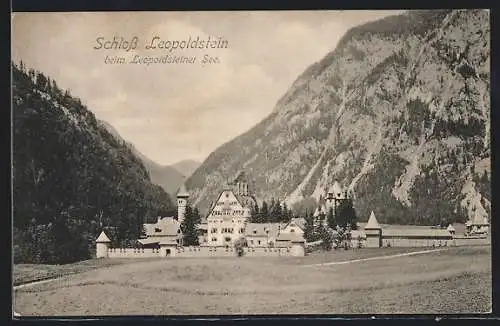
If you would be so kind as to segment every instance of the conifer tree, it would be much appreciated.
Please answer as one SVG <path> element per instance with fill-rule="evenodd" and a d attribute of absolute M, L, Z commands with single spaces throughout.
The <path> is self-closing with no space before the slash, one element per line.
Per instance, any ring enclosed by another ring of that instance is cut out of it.
<path fill-rule="evenodd" d="M 281 217 L 282 217 L 280 221 L 281 222 L 285 222 L 285 223 L 290 221 L 292 217 L 291 210 L 288 209 L 286 202 L 284 202 L 283 205 Z"/>
<path fill-rule="evenodd" d="M 283 213 L 281 205 L 279 201 L 278 200 L 274 202 L 274 206 L 272 208 L 272 215 L 271 222 L 275 223 L 278 222 L 282 222 L 283 218 L 282 213 Z"/>
<path fill-rule="evenodd" d="M 264 223 L 268 222 L 270 218 L 269 213 L 268 205 L 265 200 L 264 202 L 263 200 L 262 206 L 260 210 L 259 219 L 258 223 Z"/>
<path fill-rule="evenodd" d="M 304 237 L 306 241 L 306 242 L 310 242 L 314 241 L 314 223 L 312 214 L 310 214 L 307 210 L 305 213 L 305 224 Z"/>
<path fill-rule="evenodd" d="M 251 211 L 251 218 L 250 216 L 251 223 L 259 223 L 260 219 L 260 212 L 259 207 L 257 203 L 254 204 Z"/>
<path fill-rule="evenodd" d="M 335 229 L 337 224 L 333 210 L 333 207 L 330 207 L 328 211 L 327 218 L 327 222 L 328 226 L 332 229 Z"/>

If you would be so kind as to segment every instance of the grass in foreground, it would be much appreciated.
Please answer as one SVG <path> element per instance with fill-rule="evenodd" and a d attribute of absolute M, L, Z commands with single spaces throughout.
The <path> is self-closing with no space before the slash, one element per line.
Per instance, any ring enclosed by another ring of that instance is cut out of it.
<path fill-rule="evenodd" d="M 477 248 L 450 248 L 439 252 L 381 260 L 367 261 L 343 265 L 312 267 L 294 266 L 279 259 L 250 259 L 228 258 L 163 260 L 98 269 L 74 276 L 64 282 L 56 281 L 15 291 L 15 310 L 23 315 L 123 315 L 138 314 L 145 315 L 206 314 L 303 314 L 310 313 L 325 314 L 348 313 L 468 313 L 487 312 L 491 306 L 491 249 Z"/>
<path fill-rule="evenodd" d="M 17 264 L 13 265 L 13 280 L 14 286 L 27 283 L 48 279 L 57 278 L 69 275 L 81 273 L 96 269 L 125 264 L 135 261 L 130 259 L 91 259 L 88 260 L 70 264 L 58 265 L 36 264 Z"/>

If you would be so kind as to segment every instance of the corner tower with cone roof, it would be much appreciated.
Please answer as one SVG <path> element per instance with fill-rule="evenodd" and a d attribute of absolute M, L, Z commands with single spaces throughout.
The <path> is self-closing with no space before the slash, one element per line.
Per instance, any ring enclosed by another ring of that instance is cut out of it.
<path fill-rule="evenodd" d="M 369 218 L 367 223 L 364 228 L 364 229 L 366 236 L 366 247 L 373 248 L 377 248 L 382 247 L 382 229 L 375 216 L 374 212 L 372 211 Z"/>
<path fill-rule="evenodd" d="M 183 183 L 177 194 L 177 201 L 178 217 L 178 221 L 180 224 L 184 220 L 186 209 L 187 203 L 189 196 L 189 194 L 186 189 L 184 184 Z"/>
<path fill-rule="evenodd" d="M 108 257 L 108 252 L 109 244 L 112 242 L 103 230 L 96 240 L 96 258 L 104 258 Z"/>

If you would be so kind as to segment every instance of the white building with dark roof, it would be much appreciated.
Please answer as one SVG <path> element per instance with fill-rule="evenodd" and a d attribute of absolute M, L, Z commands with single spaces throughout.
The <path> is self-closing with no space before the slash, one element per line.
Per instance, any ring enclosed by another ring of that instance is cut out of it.
<path fill-rule="evenodd" d="M 138 240 L 140 245 L 146 248 L 164 248 L 167 255 L 175 252 L 174 249 L 183 245 L 183 236 L 179 221 L 172 217 L 158 217 L 157 223 L 148 223 L 144 224 L 144 228 L 146 237 Z"/>

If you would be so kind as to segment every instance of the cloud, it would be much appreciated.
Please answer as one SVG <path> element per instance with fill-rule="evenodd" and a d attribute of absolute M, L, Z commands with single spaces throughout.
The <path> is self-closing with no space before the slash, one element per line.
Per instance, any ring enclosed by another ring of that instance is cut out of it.
<path fill-rule="evenodd" d="M 264 118 L 271 112 L 275 104 L 299 74 L 311 64 L 319 60 L 331 50 L 349 27 L 361 22 L 386 16 L 389 12 L 323 12 L 124 12 L 104 13 L 16 13 L 12 21 L 12 57 L 17 61 L 21 59 L 29 66 L 39 70 L 54 78 L 61 87 L 70 89 L 73 95 L 80 97 L 97 116 L 113 125 L 125 139 L 131 142 L 148 157 L 162 164 L 169 164 L 185 159 L 203 160 L 217 147 L 244 132 Z M 156 36 L 164 40 L 181 40 L 191 37 L 222 37 L 228 41 L 229 49 L 181 49 L 170 52 L 162 49 L 144 50 L 144 43 Z M 124 56 L 127 60 L 135 55 L 144 56 L 167 55 L 197 56 L 198 64 L 113 65 L 104 63 L 105 56 Z M 111 39 L 116 36 L 131 39 L 136 35 L 139 39 L 139 47 L 133 51 L 94 50 L 97 36 Z M 218 58 L 220 63 L 202 65 L 198 63 L 204 55 Z"/>

